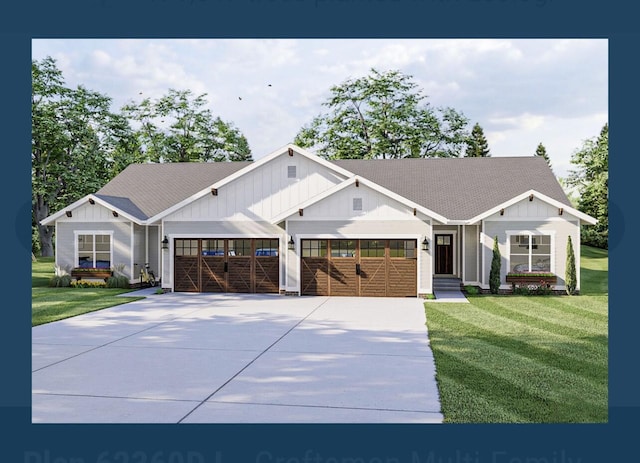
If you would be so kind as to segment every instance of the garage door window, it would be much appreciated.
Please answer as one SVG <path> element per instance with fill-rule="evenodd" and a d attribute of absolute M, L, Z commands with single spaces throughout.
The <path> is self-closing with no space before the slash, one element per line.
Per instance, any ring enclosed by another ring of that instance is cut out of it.
<path fill-rule="evenodd" d="M 302 240 L 302 257 L 327 257 L 327 240 Z"/>
<path fill-rule="evenodd" d="M 395 258 L 407 258 L 411 259 L 416 257 L 415 248 L 415 240 L 390 240 L 390 257 Z"/>
<path fill-rule="evenodd" d="M 255 253 L 256 257 L 278 257 L 278 246 L 279 241 L 276 239 L 256 239 L 255 242 L 256 249 Z"/>
<path fill-rule="evenodd" d="M 355 257 L 355 241 L 351 240 L 331 240 L 331 257 Z"/>
<path fill-rule="evenodd" d="M 198 240 L 194 240 L 176 239 L 175 242 L 175 256 L 198 256 Z"/>
<path fill-rule="evenodd" d="M 361 249 L 360 249 L 362 257 L 384 257 L 385 253 L 385 240 L 362 240 L 360 244 Z"/>
<path fill-rule="evenodd" d="M 229 240 L 229 247 L 228 256 L 251 256 L 251 240 L 247 239 L 240 240 Z"/>

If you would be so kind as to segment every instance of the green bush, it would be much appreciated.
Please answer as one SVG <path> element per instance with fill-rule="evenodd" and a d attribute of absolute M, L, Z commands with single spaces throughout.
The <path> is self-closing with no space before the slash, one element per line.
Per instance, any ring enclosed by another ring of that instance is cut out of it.
<path fill-rule="evenodd" d="M 493 256 L 491 264 L 489 286 L 490 284 L 490 292 L 493 294 L 498 294 L 501 281 L 500 282 L 501 264 L 501 255 L 499 249 L 498 243 L 498 239 L 497 234 L 494 239 Z"/>
<path fill-rule="evenodd" d="M 574 295 L 577 284 L 576 270 L 575 257 L 573 248 L 572 243 L 571 236 L 568 236 L 566 253 L 567 255 L 566 260 L 565 283 L 566 291 L 568 295 Z"/>
<path fill-rule="evenodd" d="M 130 288 L 129 281 L 127 277 L 123 275 L 118 275 L 116 276 L 112 276 L 107 279 L 106 286 L 109 288 L 115 288 L 128 289 Z"/>
<path fill-rule="evenodd" d="M 474 286 L 470 286 L 468 285 L 464 287 L 464 292 L 468 295 L 477 295 L 479 294 L 479 290 L 478 287 Z"/>
<path fill-rule="evenodd" d="M 71 285 L 72 280 L 71 276 L 67 274 L 62 274 L 64 275 L 55 275 L 49 279 L 49 287 L 70 287 Z"/>

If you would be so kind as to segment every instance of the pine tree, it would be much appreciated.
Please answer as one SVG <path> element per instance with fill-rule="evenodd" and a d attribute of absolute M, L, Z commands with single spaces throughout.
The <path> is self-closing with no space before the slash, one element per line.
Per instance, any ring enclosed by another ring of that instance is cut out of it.
<path fill-rule="evenodd" d="M 567 255 L 566 259 L 565 280 L 565 285 L 566 291 L 568 295 L 574 295 L 577 284 L 576 270 L 575 257 L 572 244 L 571 236 L 568 236 L 566 253 Z"/>
<path fill-rule="evenodd" d="M 489 282 L 490 286 L 490 292 L 493 294 L 498 294 L 501 281 L 501 256 L 498 245 L 498 238 L 499 237 L 495 236 L 494 241 L 492 263 L 491 261 L 490 280 Z"/>
<path fill-rule="evenodd" d="M 477 122 L 473 128 L 470 136 L 467 142 L 467 147 L 465 157 L 490 157 L 490 152 L 489 147 L 482 128 Z"/>
<path fill-rule="evenodd" d="M 543 157 L 546 161 L 549 167 L 552 168 L 550 159 L 547 154 L 546 149 L 542 143 L 539 143 L 539 144 L 536 149 L 535 155 Z"/>

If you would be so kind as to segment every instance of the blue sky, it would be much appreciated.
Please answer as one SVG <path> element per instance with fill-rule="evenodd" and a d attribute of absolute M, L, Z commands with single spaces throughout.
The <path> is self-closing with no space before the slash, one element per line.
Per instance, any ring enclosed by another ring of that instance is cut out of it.
<path fill-rule="evenodd" d="M 546 146 L 556 175 L 564 177 L 572 167 L 569 162 L 571 155 L 585 140 L 596 136 L 608 118 L 608 42 L 604 39 L 533 39 L 529 40 L 491 39 L 276 39 L 153 39 L 35 39 L 32 43 L 32 58 L 55 57 L 69 86 L 81 85 L 113 97 L 113 110 L 144 97 L 159 98 L 170 88 L 191 90 L 196 94 L 206 93 L 213 114 L 234 123 L 247 137 L 255 160 L 292 141 L 299 129 L 322 111 L 331 86 L 350 78 L 364 76 L 373 67 L 379 70 L 395 69 L 412 76 L 433 106 L 449 106 L 464 113 L 472 123 L 478 122 L 483 127 L 493 156 L 527 156 L 533 154 L 540 141 Z"/>

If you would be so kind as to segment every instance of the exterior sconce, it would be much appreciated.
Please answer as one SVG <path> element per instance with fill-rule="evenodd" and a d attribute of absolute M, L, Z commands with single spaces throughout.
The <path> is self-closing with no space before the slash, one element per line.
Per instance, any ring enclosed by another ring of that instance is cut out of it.
<path fill-rule="evenodd" d="M 429 242 L 426 236 L 422 242 L 422 250 L 427 251 L 429 251 Z"/>
<path fill-rule="evenodd" d="M 294 250 L 295 248 L 295 243 L 293 237 L 291 236 L 289 241 L 288 242 L 288 249 L 290 250 Z"/>
<path fill-rule="evenodd" d="M 167 236 L 165 235 L 163 240 L 162 241 L 162 249 L 168 249 L 169 242 Z"/>

